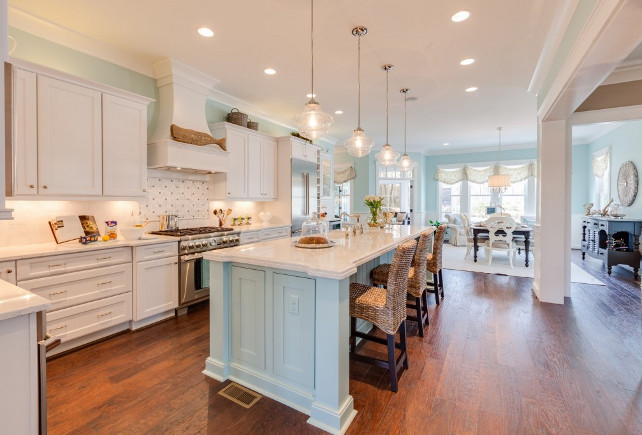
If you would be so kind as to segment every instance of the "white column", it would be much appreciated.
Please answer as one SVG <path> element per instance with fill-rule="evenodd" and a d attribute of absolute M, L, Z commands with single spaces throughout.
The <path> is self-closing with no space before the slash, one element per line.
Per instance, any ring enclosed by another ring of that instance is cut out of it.
<path fill-rule="evenodd" d="M 571 236 L 570 231 L 571 209 L 571 128 L 567 120 L 539 121 L 538 138 L 538 175 L 537 179 L 538 189 L 535 232 L 535 276 L 533 290 L 540 301 L 545 302 L 563 304 L 565 296 L 570 297 L 570 263 Z"/>
<path fill-rule="evenodd" d="M 344 433 L 356 415 L 353 405 L 353 399 L 349 392 L 349 279 L 338 280 L 322 278 L 317 278 L 316 296 L 315 367 L 315 395 L 308 422 L 331 433 Z"/>
<path fill-rule="evenodd" d="M 0 0 L 0 137 L 3 141 L 5 137 L 5 106 L 4 85 L 5 81 L 4 76 L 4 62 L 8 60 L 8 25 L 7 21 L 8 11 L 8 5 L 7 0 Z M 0 155 L 0 219 L 12 219 L 12 211 L 5 208 L 5 160 L 5 154 L 3 151 Z"/>

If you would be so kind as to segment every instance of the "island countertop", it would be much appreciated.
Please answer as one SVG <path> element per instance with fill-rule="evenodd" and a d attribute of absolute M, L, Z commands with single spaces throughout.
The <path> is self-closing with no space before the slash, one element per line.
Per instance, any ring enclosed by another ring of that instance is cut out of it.
<path fill-rule="evenodd" d="M 4 320 L 23 315 L 45 310 L 51 305 L 50 301 L 42 297 L 4 281 L 0 280 L 0 320 Z"/>
<path fill-rule="evenodd" d="M 388 229 L 366 229 L 363 234 L 359 233 L 355 236 L 345 237 L 343 231 L 335 230 L 329 233 L 330 240 L 336 243 L 334 247 L 322 249 L 308 249 L 295 247 L 296 238 L 287 238 L 267 241 L 207 252 L 202 256 L 208 260 L 222 262 L 236 262 L 251 265 L 303 272 L 311 276 L 336 279 L 344 279 L 356 273 L 358 266 L 378 257 L 406 241 L 418 237 L 428 226 L 415 226 L 395 225 Z"/>

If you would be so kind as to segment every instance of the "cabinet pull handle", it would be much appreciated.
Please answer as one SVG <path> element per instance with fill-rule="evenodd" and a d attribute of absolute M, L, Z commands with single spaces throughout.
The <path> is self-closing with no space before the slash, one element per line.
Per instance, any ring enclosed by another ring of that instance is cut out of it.
<path fill-rule="evenodd" d="M 147 192 L 147 189 L 142 189 L 143 192 Z"/>
<path fill-rule="evenodd" d="M 46 185 L 41 186 L 44 188 L 42 189 L 48 189 L 48 186 Z"/>
<path fill-rule="evenodd" d="M 113 313 L 111 312 L 113 311 L 107 311 L 109 312 L 98 314 L 97 317 L 100 318 L 106 316 Z"/>
<path fill-rule="evenodd" d="M 49 268 L 50 269 L 58 267 L 64 267 L 66 263 L 62 263 L 58 264 L 51 264 L 48 266 Z"/>
<path fill-rule="evenodd" d="M 35 186 L 34 184 L 29 184 L 29 186 L 28 187 L 32 189 L 36 187 Z"/>
<path fill-rule="evenodd" d="M 104 257 L 97 257 L 97 261 L 103 260 L 107 260 L 111 259 L 111 256 L 106 256 Z"/>
<path fill-rule="evenodd" d="M 112 283 L 112 280 L 108 280 L 110 281 L 101 282 L 97 283 L 98 286 L 103 285 L 109 284 Z"/>
<path fill-rule="evenodd" d="M 152 252 L 156 254 L 160 253 L 164 253 L 166 251 L 164 250 L 155 250 Z"/>
<path fill-rule="evenodd" d="M 49 293 L 50 296 L 55 296 L 61 294 L 65 294 L 66 292 L 66 290 L 62 290 L 64 291 L 52 292 L 54 293 Z"/>
<path fill-rule="evenodd" d="M 66 328 L 67 326 L 65 323 L 64 325 L 54 328 L 50 328 L 49 331 L 54 331 Z"/>
<path fill-rule="evenodd" d="M 174 262 L 175 265 L 179 264 L 177 263 L 179 262 Z"/>
<path fill-rule="evenodd" d="M 13 270 L 11 269 L 7 269 L 6 268 L 5 273 L 9 274 L 13 273 Z"/>

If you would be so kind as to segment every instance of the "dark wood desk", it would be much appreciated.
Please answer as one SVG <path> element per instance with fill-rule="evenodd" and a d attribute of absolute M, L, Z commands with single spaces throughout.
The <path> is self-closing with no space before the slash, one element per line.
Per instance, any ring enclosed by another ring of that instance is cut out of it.
<path fill-rule="evenodd" d="M 525 266 L 528 267 L 529 265 L 529 258 L 530 236 L 533 228 L 527 227 L 519 227 L 513 231 L 513 236 L 524 236 L 525 239 L 524 244 L 525 262 Z M 478 239 L 480 234 L 488 234 L 489 232 L 488 228 L 484 226 L 472 226 L 473 237 L 474 243 L 473 249 L 474 255 L 474 262 L 478 262 L 477 261 Z"/>

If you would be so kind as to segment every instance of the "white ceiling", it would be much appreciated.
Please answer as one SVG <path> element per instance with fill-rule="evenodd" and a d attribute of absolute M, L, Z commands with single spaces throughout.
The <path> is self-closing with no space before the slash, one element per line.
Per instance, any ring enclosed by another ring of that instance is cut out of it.
<path fill-rule="evenodd" d="M 398 149 L 403 147 L 403 101 L 398 89 L 408 86 L 418 101 L 408 104 L 408 151 L 434 152 L 444 150 L 443 142 L 451 143 L 449 150 L 495 146 L 497 142 L 496 126 L 503 126 L 502 144 L 533 146 L 536 142 L 536 96 L 526 92 L 559 0 L 406 0 L 398 3 L 385 0 L 316 1 L 315 5 L 315 93 L 325 112 L 343 110 L 329 134 L 340 142 L 349 137 L 356 124 L 356 40 L 350 30 L 357 25 L 367 26 L 369 32 L 362 40 L 362 126 L 379 148 L 385 141 L 385 74 L 380 68 L 383 63 L 393 63 L 396 68 L 391 72 L 390 143 Z M 10 6 L 134 55 L 149 63 L 168 57 L 175 58 L 220 80 L 219 90 L 259 107 L 270 118 L 291 125 L 293 116 L 303 109 L 310 86 L 310 2 L 303 0 L 222 1 L 200 0 L 160 2 L 156 0 L 9 0 Z M 472 17 L 461 23 L 453 23 L 449 17 L 459 9 L 469 9 Z M 216 36 L 208 39 L 198 35 L 195 30 L 202 25 L 212 28 Z M 458 61 L 470 57 L 477 59 L 473 66 L 461 67 Z M 262 72 L 267 66 L 276 69 L 277 75 L 267 76 Z M 480 87 L 476 93 L 463 92 L 470 86 Z"/>

